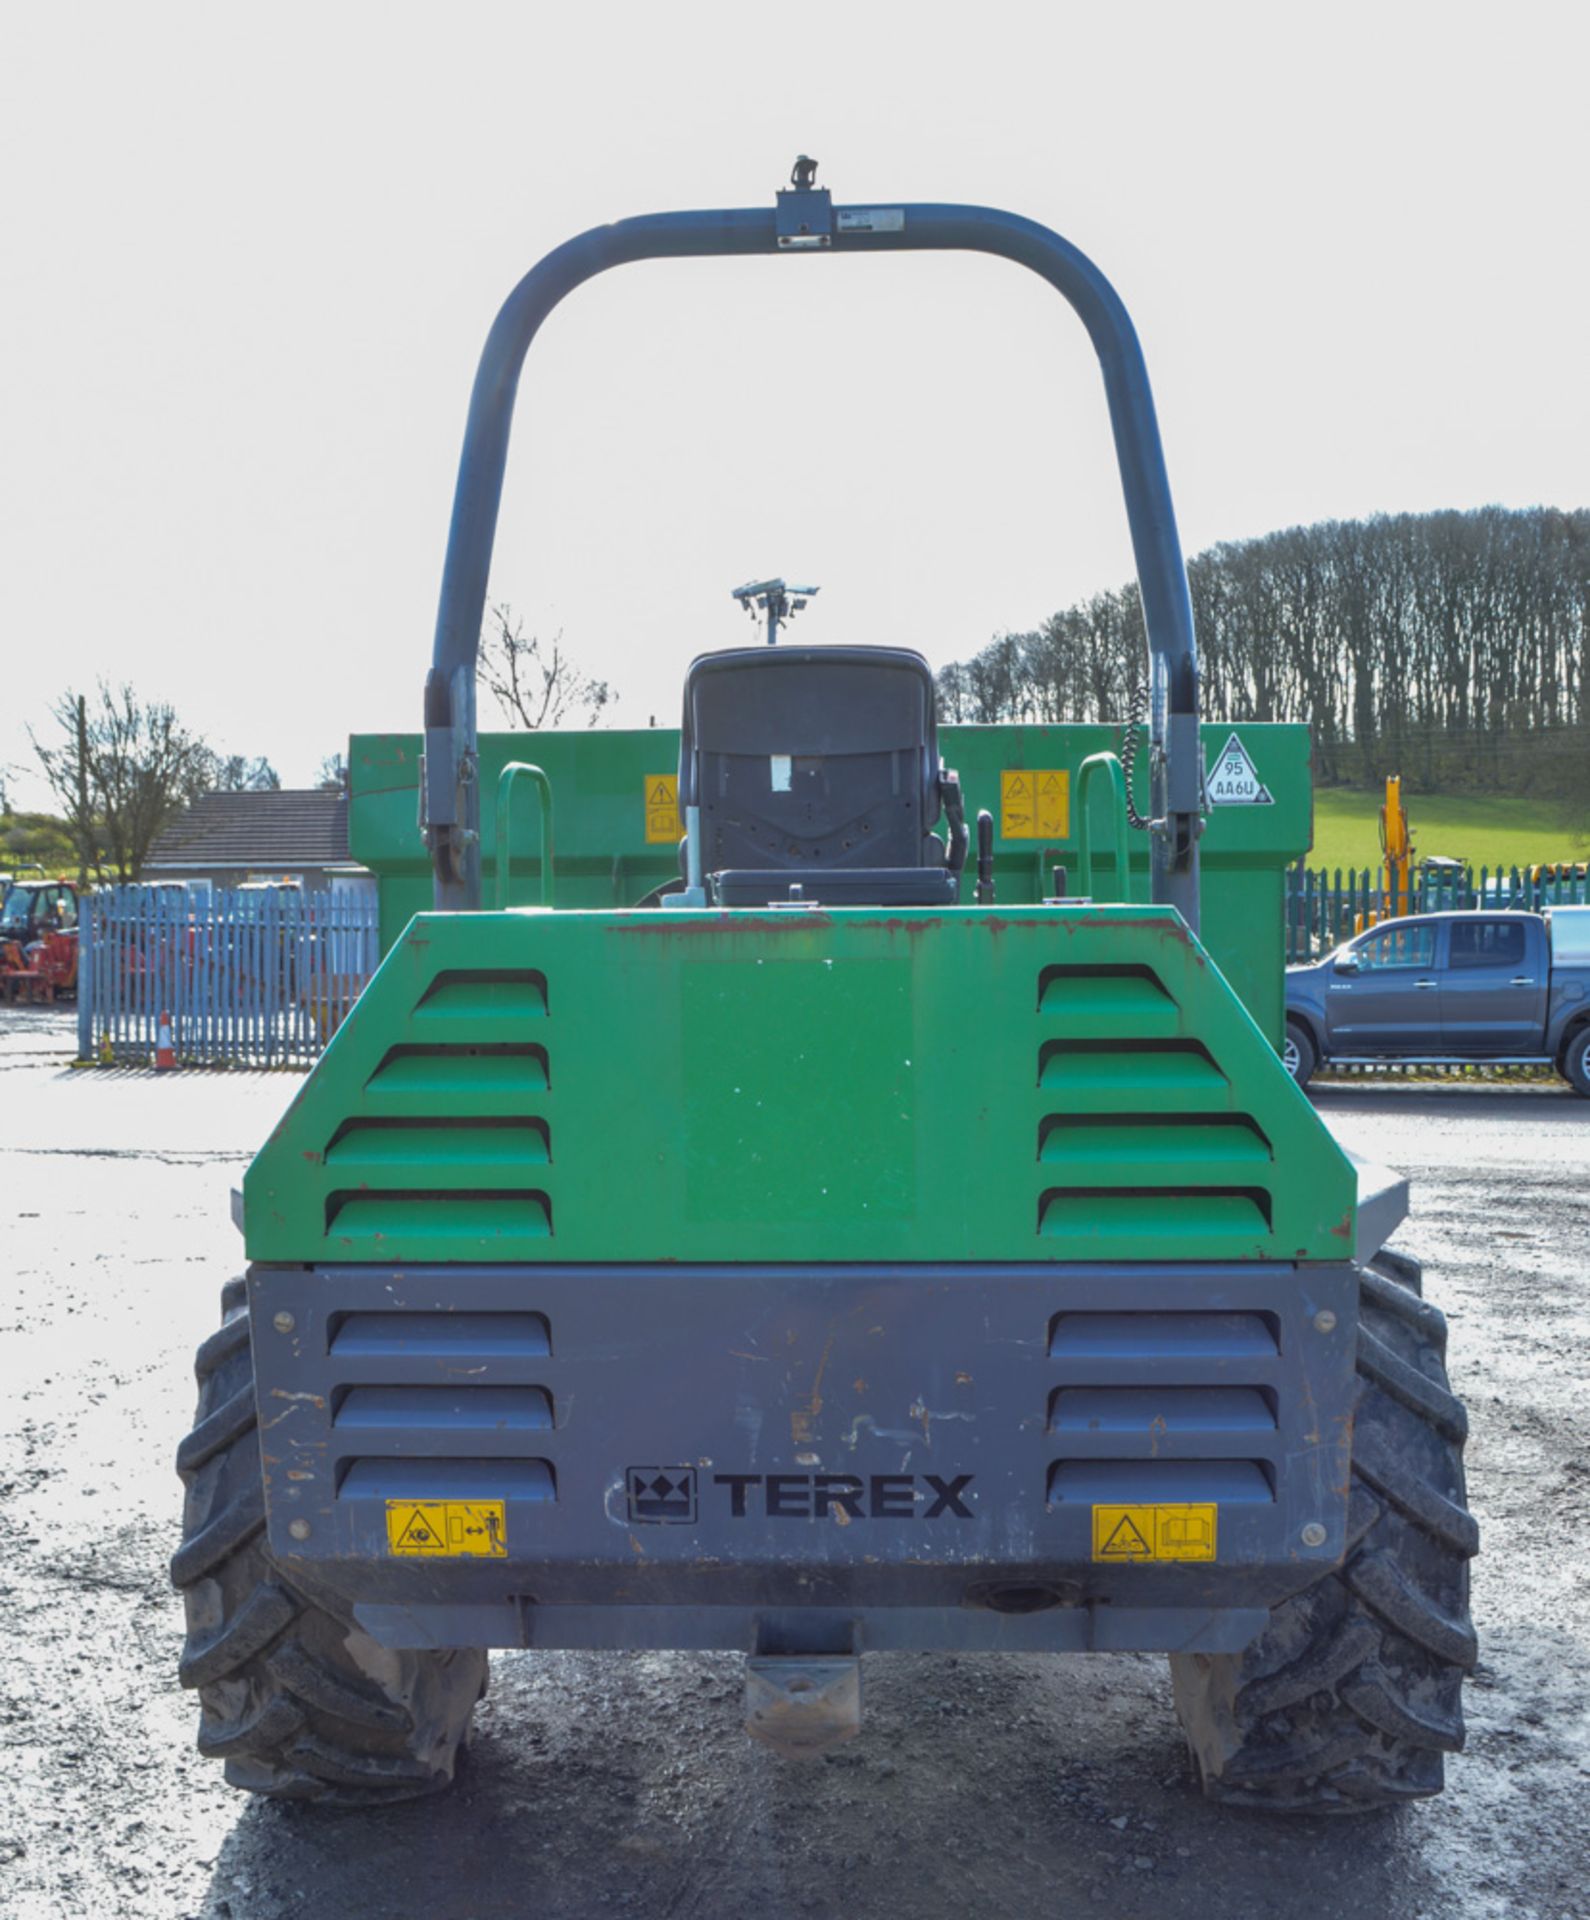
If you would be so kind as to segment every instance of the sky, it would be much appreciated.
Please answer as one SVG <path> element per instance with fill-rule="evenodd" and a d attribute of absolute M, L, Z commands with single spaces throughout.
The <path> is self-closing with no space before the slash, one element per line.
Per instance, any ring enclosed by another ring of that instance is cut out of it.
<path fill-rule="evenodd" d="M 798 151 L 815 155 L 838 204 L 954 200 L 1005 207 L 1056 228 L 1104 268 L 1134 314 L 1154 386 L 1185 551 L 1324 518 L 1458 506 L 1590 505 L 1590 249 L 1585 245 L 1590 8 L 1528 4 L 958 4 L 382 4 L 0 4 L 0 760 L 14 804 L 44 804 L 28 734 L 60 695 L 103 678 L 170 702 L 218 751 L 266 755 L 295 786 L 355 732 L 417 728 L 466 402 L 479 350 L 500 300 L 546 250 L 602 221 L 669 208 L 770 205 Z M 615 725 L 672 724 L 689 657 L 752 637 L 728 589 L 765 574 L 821 584 L 797 637 L 915 644 L 938 666 L 1132 574 L 1097 365 L 1067 305 L 1025 269 L 977 255 L 637 263 L 588 282 L 551 317 L 525 363 L 490 592 L 618 689 Z"/>

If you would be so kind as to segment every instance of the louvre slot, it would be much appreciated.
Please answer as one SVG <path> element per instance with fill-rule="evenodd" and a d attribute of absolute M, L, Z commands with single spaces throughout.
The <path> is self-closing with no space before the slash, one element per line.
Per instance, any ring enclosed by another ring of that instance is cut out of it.
<path fill-rule="evenodd" d="M 1224 1507 L 1274 1504 L 1274 1488 L 1265 1462 L 1246 1459 L 1061 1460 L 1051 1465 L 1048 1478 L 1049 1505 L 1090 1507 L 1096 1504 L 1214 1503 Z"/>
<path fill-rule="evenodd" d="M 1073 1018 L 1091 1025 L 1100 1022 L 1147 1022 L 1157 1026 L 1173 1023 L 1179 1010 L 1157 974 L 1145 964 L 1098 966 L 1053 965 L 1044 968 L 1039 975 L 1038 1004 L 1040 1012 Z"/>
<path fill-rule="evenodd" d="M 390 1048 L 366 1085 L 372 1094 L 423 1098 L 432 1095 L 454 1095 L 522 1097 L 545 1092 L 550 1084 L 546 1048 L 532 1044 L 506 1044 L 471 1046 L 438 1044 L 405 1044 Z"/>
<path fill-rule="evenodd" d="M 1049 1329 L 1049 1354 L 1052 1359 L 1133 1362 L 1143 1360 L 1232 1361 L 1276 1358 L 1280 1345 L 1278 1319 L 1272 1314 L 1240 1311 L 1171 1311 L 1133 1312 L 1066 1312 L 1055 1315 Z"/>
<path fill-rule="evenodd" d="M 418 1235 L 430 1240 L 456 1240 L 460 1246 L 477 1247 L 480 1243 L 550 1237 L 553 1229 L 549 1195 L 539 1191 L 412 1189 L 384 1191 L 365 1188 L 332 1192 L 326 1199 L 326 1233 L 345 1240 L 373 1240 Z"/>
<path fill-rule="evenodd" d="M 488 1501 L 514 1500 L 548 1502 L 557 1499 L 554 1466 L 544 1459 L 438 1458 L 385 1458 L 359 1457 L 343 1462 L 336 1495 L 340 1498 Z"/>
<path fill-rule="evenodd" d="M 326 1166 L 347 1172 L 412 1167 L 466 1171 L 479 1169 L 495 1172 L 550 1163 L 550 1134 L 546 1121 L 535 1118 L 505 1117 L 453 1122 L 418 1118 L 362 1119 L 346 1121 L 334 1137 L 324 1156 Z"/>
<path fill-rule="evenodd" d="M 1273 1162 L 1273 1149 L 1261 1129 L 1246 1115 L 1161 1113 L 1079 1114 L 1048 1114 L 1039 1121 L 1039 1161 L 1093 1168 L 1141 1165 L 1258 1165 Z"/>
<path fill-rule="evenodd" d="M 1160 1040 L 1124 1039 L 1050 1039 L 1040 1049 L 1038 1083 L 1041 1088 L 1063 1090 L 1083 1100 L 1093 1095 L 1134 1095 L 1145 1100 L 1167 1095 L 1212 1097 L 1223 1095 L 1229 1083 L 1202 1043 L 1191 1039 Z"/>
<path fill-rule="evenodd" d="M 1275 1432 L 1278 1425 L 1272 1394 L 1255 1386 L 1166 1386 L 1069 1386 L 1056 1389 L 1050 1399 L 1049 1431 L 1065 1435 L 1110 1436 L 1135 1435 L 1159 1445 L 1178 1436 L 1226 1435 Z"/>
<path fill-rule="evenodd" d="M 350 1312 L 334 1316 L 330 1323 L 328 1352 L 333 1356 L 404 1358 L 452 1362 L 473 1357 L 488 1359 L 550 1356 L 552 1350 L 548 1318 L 536 1312 L 419 1312 L 390 1310 L 369 1312 Z"/>
<path fill-rule="evenodd" d="M 1051 1188 L 1042 1193 L 1038 1208 L 1038 1234 L 1106 1245 L 1113 1241 L 1188 1245 L 1209 1239 L 1244 1238 L 1268 1233 L 1271 1221 L 1269 1193 L 1258 1187 L 1165 1187 L 1121 1186 Z"/>
<path fill-rule="evenodd" d="M 466 1384 L 459 1386 L 388 1385 L 356 1386 L 343 1390 L 334 1407 L 333 1426 L 340 1430 L 391 1431 L 411 1440 L 428 1432 L 506 1433 L 550 1430 L 554 1424 L 551 1396 L 541 1387 Z"/>
<path fill-rule="evenodd" d="M 440 973 L 430 982 L 415 1011 L 415 1018 L 427 1022 L 432 1020 L 495 1021 L 509 1023 L 525 1017 L 542 1017 L 548 1013 L 547 979 L 540 971 L 501 969 L 497 970 L 448 970 Z"/>

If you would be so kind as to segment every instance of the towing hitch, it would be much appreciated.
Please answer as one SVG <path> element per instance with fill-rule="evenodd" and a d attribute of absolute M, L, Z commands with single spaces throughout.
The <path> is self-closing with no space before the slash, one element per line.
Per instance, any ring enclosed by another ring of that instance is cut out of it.
<path fill-rule="evenodd" d="M 862 1705 L 860 1655 L 782 1655 L 760 1654 L 747 1658 L 744 1725 L 750 1734 L 787 1758 L 814 1757 L 853 1738 L 860 1732 Z"/>

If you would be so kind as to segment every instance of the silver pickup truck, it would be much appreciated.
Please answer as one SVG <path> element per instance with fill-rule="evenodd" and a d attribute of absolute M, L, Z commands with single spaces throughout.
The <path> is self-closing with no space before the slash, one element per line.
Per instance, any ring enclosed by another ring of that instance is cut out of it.
<path fill-rule="evenodd" d="M 1485 910 L 1431 914 L 1385 921 L 1351 939 L 1319 961 L 1286 969 L 1286 1062 L 1297 1083 L 1305 1084 L 1323 1063 L 1463 1064 L 1477 1062 L 1551 1065 L 1580 1095 L 1590 1099 L 1590 907 L 1558 907 L 1544 914 Z"/>

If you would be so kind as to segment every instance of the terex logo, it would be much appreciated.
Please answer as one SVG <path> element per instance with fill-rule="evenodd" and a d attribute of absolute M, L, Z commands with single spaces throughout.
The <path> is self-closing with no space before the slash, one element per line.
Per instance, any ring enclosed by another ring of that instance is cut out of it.
<path fill-rule="evenodd" d="M 744 1519 L 753 1513 L 770 1518 L 836 1519 L 840 1520 L 974 1518 L 964 1496 L 974 1476 L 968 1473 L 948 1479 L 932 1474 L 896 1474 L 861 1476 L 835 1473 L 806 1474 L 715 1474 L 713 1484 L 729 1489 L 730 1516 Z"/>

